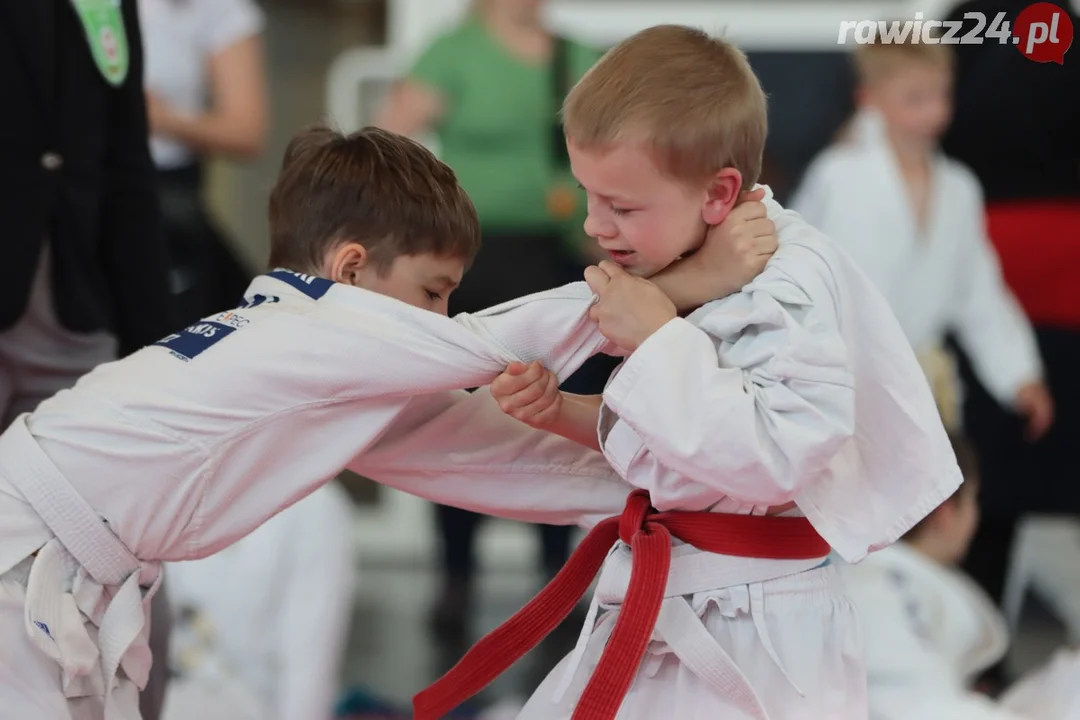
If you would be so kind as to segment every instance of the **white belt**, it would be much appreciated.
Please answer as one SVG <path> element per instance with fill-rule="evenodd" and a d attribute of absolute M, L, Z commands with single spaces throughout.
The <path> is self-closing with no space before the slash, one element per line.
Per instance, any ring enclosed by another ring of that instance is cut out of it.
<path fill-rule="evenodd" d="M 105 523 L 46 456 L 26 426 L 27 415 L 19 416 L 0 438 L 0 473 L 17 489 L 55 535 L 32 560 L 27 581 L 25 626 L 34 644 L 61 665 L 65 692 L 70 698 L 99 690 L 105 697 L 105 718 L 139 718 L 137 707 L 116 699 L 114 691 L 119 668 L 140 689 L 145 687 L 151 663 L 148 639 L 149 604 L 163 577 L 158 563 L 141 563 L 108 528 Z M 84 618 L 97 628 L 93 638 Z M 141 585 L 151 585 L 144 596 Z"/>
<path fill-rule="evenodd" d="M 763 720 L 769 720 L 768 714 L 752 686 L 733 660 L 709 633 L 691 604 L 693 595 L 724 590 L 745 590 L 748 610 L 765 650 L 798 693 L 804 695 L 791 679 L 781 661 L 770 638 L 764 616 L 764 591 L 760 583 L 820 567 L 828 557 L 805 560 L 765 560 L 718 555 L 682 545 L 674 548 L 663 601 L 651 639 L 666 644 L 672 653 L 692 672 L 735 703 L 750 716 Z M 583 658 L 591 635 L 597 630 L 596 619 L 600 606 L 615 608 L 623 602 L 631 577 L 632 555 L 628 547 L 620 541 L 611 551 L 602 571 L 580 636 L 555 695 L 556 703 L 565 695 Z M 652 675 L 658 670 L 662 655 L 657 655 L 646 663 L 646 675 Z M 604 621 L 609 632 L 615 621 L 613 612 Z"/>

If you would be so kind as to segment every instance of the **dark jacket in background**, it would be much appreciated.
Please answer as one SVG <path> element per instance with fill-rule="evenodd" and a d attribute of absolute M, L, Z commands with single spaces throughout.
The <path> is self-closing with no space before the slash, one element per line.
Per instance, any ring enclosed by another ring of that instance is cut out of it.
<path fill-rule="evenodd" d="M 996 39 L 986 38 L 982 44 L 950 45 L 957 57 L 956 107 L 954 120 L 943 142 L 945 152 L 971 167 L 982 183 L 988 203 L 1030 199 L 1073 199 L 1080 203 L 1080 40 L 1075 39 L 1071 48 L 1065 53 L 1063 65 L 1033 62 L 1022 55 L 1015 44 L 1000 44 Z M 965 22 L 960 37 L 975 26 L 976 19 L 964 20 L 964 13 L 981 12 L 989 26 L 1001 11 L 1012 25 L 1020 11 L 1032 4 L 1032 0 L 970 0 L 955 7 L 947 19 Z M 1071 16 L 1075 31 L 1080 31 L 1080 16 L 1073 12 L 1068 0 L 1050 0 Z"/>
<path fill-rule="evenodd" d="M 129 70 L 123 85 L 114 88 L 99 72 L 77 13 L 69 0 L 0 0 L 0 61 L 3 97 L 0 118 L 0 239 L 4 253 L 0 273 L 0 331 L 12 327 L 24 313 L 44 240 L 48 239 L 53 260 L 52 284 L 57 315 L 62 325 L 75 332 L 111 331 L 119 337 L 121 353 L 131 352 L 175 330 L 166 280 L 165 250 L 155 186 L 156 176 L 148 150 L 141 39 L 135 0 L 122 0 L 121 6 L 129 50 Z"/>

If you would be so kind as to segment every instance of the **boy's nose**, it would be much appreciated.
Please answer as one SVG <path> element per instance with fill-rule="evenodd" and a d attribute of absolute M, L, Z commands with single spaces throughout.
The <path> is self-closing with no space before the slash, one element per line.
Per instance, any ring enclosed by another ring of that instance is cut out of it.
<path fill-rule="evenodd" d="M 614 237 L 615 232 L 613 223 L 603 223 L 596 219 L 595 215 L 589 213 L 586 218 L 584 224 L 584 231 L 589 237 L 596 238 L 609 238 Z"/>

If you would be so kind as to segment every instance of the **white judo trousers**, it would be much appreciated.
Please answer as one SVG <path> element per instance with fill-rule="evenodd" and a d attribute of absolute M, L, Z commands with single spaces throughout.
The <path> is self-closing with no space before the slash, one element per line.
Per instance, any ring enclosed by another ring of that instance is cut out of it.
<path fill-rule="evenodd" d="M 800 720 L 807 718 L 853 720 L 866 717 L 866 681 L 859 620 L 831 565 L 763 581 L 746 583 L 756 575 L 777 575 L 781 561 L 752 561 L 715 555 L 704 563 L 701 556 L 681 554 L 677 548 L 663 606 L 649 649 L 617 716 L 621 720 L 652 720 L 663 717 L 697 720 Z M 547 677 L 518 716 L 518 720 L 565 720 L 570 718 L 619 615 L 629 573 L 628 561 L 624 568 L 604 568 L 594 603 L 607 611 L 579 649 L 563 660 Z M 614 576 L 624 574 L 621 584 Z"/>

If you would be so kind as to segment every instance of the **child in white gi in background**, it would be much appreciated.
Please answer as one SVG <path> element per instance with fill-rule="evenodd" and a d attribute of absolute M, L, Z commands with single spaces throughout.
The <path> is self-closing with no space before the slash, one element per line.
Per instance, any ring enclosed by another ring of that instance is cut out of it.
<path fill-rule="evenodd" d="M 886 297 L 931 379 L 947 425 L 954 430 L 958 424 L 958 393 L 952 364 L 942 350 L 946 333 L 954 330 L 981 381 L 998 401 L 1027 417 L 1029 437 L 1037 440 L 1052 423 L 1053 405 L 1043 381 L 1041 364 L 1032 327 L 1003 280 L 997 256 L 985 232 L 985 211 L 979 182 L 967 168 L 942 154 L 938 143 L 951 118 L 953 55 L 947 45 L 910 42 L 860 45 L 856 51 L 859 109 L 844 140 L 825 150 L 810 166 L 791 205 L 803 218 L 845 248 Z"/>
<path fill-rule="evenodd" d="M 600 453 L 525 427 L 502 413 L 486 390 L 471 395 L 454 389 L 484 386 L 514 361 L 542 361 L 563 378 L 607 342 L 587 315 L 594 296 L 583 282 L 531 296 L 473 316 L 446 318 L 446 301 L 480 242 L 475 210 L 450 170 L 417 143 L 372 128 L 348 137 L 317 128 L 293 139 L 270 199 L 272 264 L 286 268 L 255 279 L 241 307 L 210 317 L 122 360 L 102 366 L 13 423 L 0 438 L 0 709 L 5 717 L 40 720 L 131 720 L 138 717 L 137 694 L 152 663 L 146 643 L 148 603 L 160 580 L 160 562 L 206 558 L 230 545 L 336 476 L 344 468 L 432 500 L 524 521 L 589 524 L 619 511 L 627 490 Z M 725 226 L 708 249 L 662 278 L 681 305 L 724 294 L 761 269 L 755 238 L 726 239 Z"/>
<path fill-rule="evenodd" d="M 172 675 L 162 714 L 163 720 L 333 720 L 341 683 L 341 671 L 354 608 L 357 559 L 351 537 L 354 527 L 353 501 L 338 482 L 322 486 L 239 541 L 206 559 L 167 564 L 168 583 L 164 585 L 174 612 L 174 627 L 169 664 Z"/>
<path fill-rule="evenodd" d="M 904 540 L 871 556 L 863 563 L 843 568 L 849 594 L 859 610 L 863 628 L 868 675 L 871 720 L 1069 720 L 1080 716 L 1080 660 L 1073 651 L 1063 650 L 1046 666 L 1018 683 L 996 701 L 971 689 L 979 673 L 999 661 L 1006 653 L 1009 640 L 1004 618 L 984 591 L 955 567 L 962 559 L 978 523 L 977 480 L 974 458 L 969 449 L 959 444 L 957 452 L 966 480 L 958 491 L 905 536 Z"/>
<path fill-rule="evenodd" d="M 413 701 L 416 720 L 433 720 L 488 682 L 569 611 L 599 565 L 604 566 L 580 643 L 536 691 L 519 717 L 530 720 L 657 720 L 856 720 L 866 717 L 865 675 L 857 617 L 828 562 L 830 547 L 851 563 L 893 542 L 957 489 L 961 476 L 921 368 L 885 300 L 845 252 L 794 214 L 767 199 L 768 216 L 776 223 L 779 248 L 762 273 L 737 293 L 704 305 L 684 317 L 641 277 L 653 274 L 700 245 L 708 227 L 725 220 L 742 187 L 752 186 L 759 174 L 767 124 L 765 96 L 744 55 L 732 45 L 690 28 L 663 26 L 642 31 L 609 51 L 569 94 L 562 112 L 573 172 L 588 194 L 585 229 L 612 258 L 585 276 L 600 299 L 591 312 L 605 335 L 630 355 L 598 397 L 560 395 L 556 379 L 515 365 L 491 387 L 505 411 L 529 423 L 601 450 L 636 492 L 620 520 L 593 529 L 560 575 L 525 609 L 474 647 L 458 666 Z"/>

